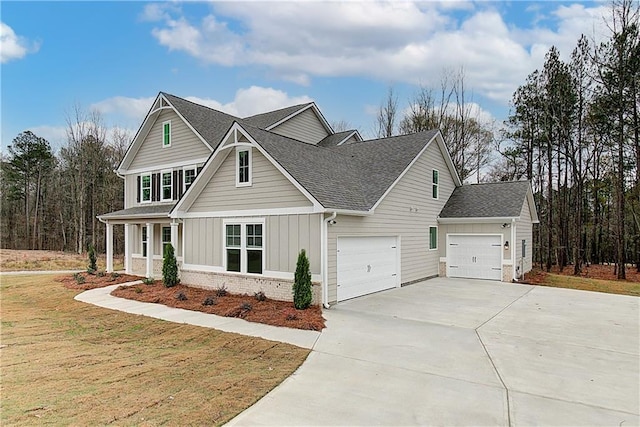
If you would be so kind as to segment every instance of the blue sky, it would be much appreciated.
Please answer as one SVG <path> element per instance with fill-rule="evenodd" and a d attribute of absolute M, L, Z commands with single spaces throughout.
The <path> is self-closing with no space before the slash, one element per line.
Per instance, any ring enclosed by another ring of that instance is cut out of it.
<path fill-rule="evenodd" d="M 316 101 L 329 122 L 344 120 L 367 137 L 373 137 L 374 112 L 391 84 L 395 87 L 401 108 L 405 108 L 411 95 L 421 85 L 437 87 L 445 71 L 462 67 L 475 111 L 481 119 L 501 121 L 507 116 L 510 96 L 530 72 L 541 66 L 550 45 L 556 45 L 566 60 L 582 32 L 598 40 L 603 37 L 602 16 L 608 12 L 606 2 L 522 2 L 471 2 L 455 1 L 433 2 L 270 2 L 19 2 L 3 1 L 0 5 L 1 113 L 2 153 L 20 131 L 29 130 L 48 139 L 56 149 L 65 141 L 66 118 L 75 104 L 100 111 L 107 127 L 120 127 L 135 133 L 158 91 L 165 91 L 240 116 L 244 116 L 311 100 Z"/>

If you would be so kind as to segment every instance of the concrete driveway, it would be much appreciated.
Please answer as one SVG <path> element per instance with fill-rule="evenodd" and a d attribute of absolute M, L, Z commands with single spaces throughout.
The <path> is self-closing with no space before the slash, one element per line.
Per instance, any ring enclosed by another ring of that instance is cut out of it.
<path fill-rule="evenodd" d="M 250 408 L 231 421 L 231 425 L 571 425 L 631 426 L 639 424 L 640 403 L 639 298 L 590 292 L 483 281 L 437 278 L 420 283 L 344 302 L 326 311 L 327 326 L 306 362 L 292 376 Z"/>

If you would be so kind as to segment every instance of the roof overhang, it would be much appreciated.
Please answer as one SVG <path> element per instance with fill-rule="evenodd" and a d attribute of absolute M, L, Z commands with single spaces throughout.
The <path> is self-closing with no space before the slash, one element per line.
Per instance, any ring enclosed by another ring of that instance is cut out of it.
<path fill-rule="evenodd" d="M 521 217 L 468 217 L 448 218 L 444 218 L 438 217 L 437 219 L 438 223 L 445 224 L 454 224 L 477 223 L 505 223 L 510 224 L 514 220 L 519 220 Z"/>
<path fill-rule="evenodd" d="M 264 129 L 268 131 L 272 130 L 280 125 L 285 122 L 309 109 L 313 109 L 312 110 L 320 120 L 320 121 L 329 135 L 333 134 L 334 132 L 330 125 L 314 102 L 296 111 L 284 118 L 275 123 L 272 124 Z"/>

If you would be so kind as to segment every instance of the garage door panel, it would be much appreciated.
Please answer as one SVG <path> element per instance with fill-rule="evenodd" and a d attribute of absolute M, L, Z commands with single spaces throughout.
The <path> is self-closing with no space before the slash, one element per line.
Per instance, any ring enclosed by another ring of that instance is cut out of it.
<path fill-rule="evenodd" d="M 395 287 L 397 283 L 397 252 L 396 237 L 340 237 L 338 241 L 337 263 L 338 267 L 338 284 L 337 295 L 339 301 Z"/>
<path fill-rule="evenodd" d="M 474 278 L 493 280 L 502 280 L 502 236 L 498 235 L 447 235 L 447 274 L 451 277 Z"/>

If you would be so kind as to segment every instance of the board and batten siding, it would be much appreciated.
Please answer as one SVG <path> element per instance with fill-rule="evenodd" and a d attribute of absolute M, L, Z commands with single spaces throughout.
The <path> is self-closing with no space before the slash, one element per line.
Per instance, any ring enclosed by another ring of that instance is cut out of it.
<path fill-rule="evenodd" d="M 401 282 L 405 283 L 424 278 L 438 275 L 439 250 L 429 250 L 429 226 L 437 226 L 437 217 L 456 186 L 435 140 L 400 180 L 393 189 L 379 205 L 372 216 L 363 217 L 339 215 L 336 219 L 336 224 L 328 226 L 328 298 L 330 303 L 337 302 L 337 239 L 342 236 L 399 236 L 399 245 L 401 253 Z M 439 170 L 439 199 L 433 199 L 431 182 L 433 169 Z"/>
<path fill-rule="evenodd" d="M 520 274 L 524 274 L 532 269 L 532 262 L 533 244 L 532 233 L 533 227 L 528 198 L 525 198 L 520 216 L 520 217 L 516 222 L 516 259 L 517 263 L 515 267 L 519 266 L 522 259 L 522 264 Z M 522 240 L 526 240 L 526 255 L 523 260 L 522 253 Z"/>
<path fill-rule="evenodd" d="M 152 126 L 150 131 L 142 143 L 128 169 L 151 169 L 156 166 L 192 160 L 205 158 L 211 154 L 210 150 L 182 120 L 173 110 L 164 110 L 159 115 Z M 163 147 L 163 134 L 162 123 L 169 120 L 171 121 L 171 145 L 168 147 Z"/>
<path fill-rule="evenodd" d="M 235 152 L 232 148 L 226 158 L 194 202 L 188 209 L 189 213 L 244 210 L 249 209 L 303 207 L 312 206 L 311 202 L 266 158 L 256 149 L 252 149 L 252 186 L 236 187 Z"/>
<path fill-rule="evenodd" d="M 264 246 L 266 262 L 264 270 L 270 271 L 294 273 L 298 254 L 301 249 L 305 249 L 308 255 L 312 274 L 320 274 L 321 218 L 320 214 L 302 214 L 298 215 L 265 216 Z M 185 242 L 184 248 L 185 264 L 208 266 L 224 268 L 223 263 L 224 237 L 224 221 L 233 222 L 233 218 L 185 218 L 184 222 Z"/>
<path fill-rule="evenodd" d="M 312 144 L 316 144 L 323 139 L 329 134 L 316 115 L 312 108 L 308 108 L 308 109 L 290 119 L 274 128 L 270 131 L 277 134 L 295 139 Z"/>

